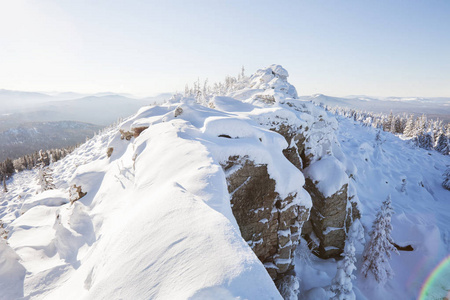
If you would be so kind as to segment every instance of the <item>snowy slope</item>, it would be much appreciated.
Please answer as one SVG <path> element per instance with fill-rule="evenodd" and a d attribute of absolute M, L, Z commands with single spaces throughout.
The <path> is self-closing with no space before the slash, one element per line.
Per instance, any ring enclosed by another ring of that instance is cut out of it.
<path fill-rule="evenodd" d="M 23 290 L 17 289 L 15 296 L 29 295 L 37 299 L 58 299 L 62 297 L 94 299 L 180 299 L 211 294 L 229 296 L 254 296 L 279 298 L 276 288 L 262 265 L 242 238 L 232 215 L 223 172 L 218 164 L 213 162 L 206 148 L 189 136 L 190 125 L 178 120 L 153 126 L 132 143 L 122 140 L 116 130 L 92 140 L 55 166 L 58 190 L 33 195 L 36 188 L 25 182 L 18 182 L 10 197 L 22 195 L 22 207 L 17 206 L 8 214 L 1 216 L 6 222 L 11 221 L 9 243 L 19 256 L 28 274 L 23 283 Z M 68 196 L 64 188 L 69 182 L 81 185 L 88 194 L 73 205 L 66 204 Z M 111 158 L 106 157 L 106 145 L 114 145 L 114 152 Z M 22 180 L 19 175 L 13 180 Z M 178 135 L 187 135 L 184 139 Z"/>
<path fill-rule="evenodd" d="M 383 143 L 378 146 L 375 140 L 376 130 L 371 127 L 363 127 L 358 123 L 344 117 L 338 117 L 339 125 L 337 133 L 343 152 L 357 166 L 354 181 L 362 209 L 362 223 L 365 228 L 367 242 L 375 215 L 384 200 L 390 193 L 395 213 L 392 219 L 394 241 L 401 246 L 412 245 L 414 252 L 400 251 L 400 255 L 393 254 L 391 264 L 396 276 L 383 287 L 378 285 L 371 279 L 364 278 L 360 273 L 363 247 L 358 244 L 356 280 L 354 283 L 357 299 L 416 299 L 427 278 L 433 270 L 450 252 L 450 191 L 442 188 L 442 175 L 450 162 L 450 157 L 438 153 L 417 148 L 410 143 L 388 132 L 381 132 Z M 305 254 L 298 254 L 296 266 L 304 294 L 302 299 L 328 299 L 328 295 L 323 290 L 316 288 L 328 286 L 336 273 L 336 265 L 332 260 L 325 261 L 312 257 L 305 260 Z M 444 288 L 450 288 L 450 284 Z"/>
<path fill-rule="evenodd" d="M 194 99 L 175 96 L 168 103 L 144 107 L 116 127 L 107 130 L 85 143 L 70 155 L 52 165 L 56 189 L 42 192 L 36 181 L 37 171 L 24 171 L 7 181 L 9 193 L 0 192 L 0 218 L 6 226 L 7 242 L 0 240 L 0 299 L 209 299 L 282 299 L 265 268 L 242 237 L 231 209 L 225 174 L 220 164 L 233 155 L 248 157 L 257 164 L 266 164 L 269 175 L 276 183 L 276 191 L 282 197 L 295 194 L 293 204 L 311 208 L 311 198 L 303 188 L 306 176 L 318 181 L 318 187 L 324 195 L 332 195 L 343 185 L 349 183 L 349 194 L 359 201 L 366 238 L 381 202 L 390 194 L 396 213 L 393 218 L 393 237 L 399 245 L 411 245 L 416 249 L 393 257 L 391 263 L 397 276 L 384 287 L 376 286 L 371 278 L 365 279 L 359 273 L 363 245 L 357 245 L 358 268 L 354 288 L 357 299 L 415 299 L 427 275 L 450 251 L 450 192 L 441 188 L 442 174 L 449 162 L 449 157 L 415 148 L 389 133 L 381 132 L 384 142 L 380 145 L 375 143 L 375 130 L 342 118 L 336 119 L 308 101 L 298 100 L 295 88 L 286 82 L 287 72 L 279 66 L 273 65 L 251 76 L 243 89 L 231 91 L 227 97 L 212 96 L 207 106 L 198 104 Z M 300 282 L 300 297 L 304 299 L 329 299 L 327 288 L 336 272 L 335 259 L 323 260 L 313 257 L 303 240 L 296 261 L 296 274 Z M 295 128 L 308 128 L 305 154 L 311 159 L 309 167 L 301 171 L 286 159 L 282 151 L 289 146 L 284 137 L 275 132 L 282 124 Z M 80 185 L 86 196 L 72 204 L 69 200 L 69 185 Z M 108 158 L 107 150 L 112 148 L 112 155 Z"/>
<path fill-rule="evenodd" d="M 15 287 L 0 292 L 0 298 L 9 299 L 23 296 L 38 299 L 175 299 L 233 298 L 250 299 L 281 299 L 274 283 L 257 257 L 243 239 L 231 210 L 225 175 L 219 163 L 232 155 L 248 156 L 256 163 L 266 164 L 271 177 L 276 180 L 276 190 L 281 196 L 296 195 L 293 204 L 300 204 L 307 208 L 311 206 L 310 197 L 302 187 L 304 180 L 303 174 L 284 157 L 282 150 L 288 146 L 284 137 L 261 126 L 259 122 L 291 115 L 293 123 L 307 124 L 308 120 L 302 120 L 303 113 L 295 113 L 279 105 L 269 106 L 251 97 L 246 103 L 228 98 L 216 97 L 213 101 L 214 109 L 197 104 L 193 98 L 174 97 L 171 103 L 141 108 L 137 114 L 111 130 L 93 138 L 69 156 L 53 165 L 56 190 L 41 192 L 35 181 L 36 172 L 30 171 L 15 175 L 8 183 L 9 193 L 1 195 L 0 217 L 7 226 L 9 246 L 3 245 L 3 253 L 10 253 L 5 263 L 0 265 L 0 274 L 15 275 L 14 281 L 0 280 L 1 284 Z M 69 203 L 68 186 L 79 185 L 87 195 L 73 204 Z M 121 133 L 148 126 L 139 136 L 130 140 L 122 139 Z M 106 156 L 107 148 L 114 148 L 111 157 Z"/>
<path fill-rule="evenodd" d="M 450 122 L 450 98 L 442 98 L 401 97 L 380 97 L 358 96 L 336 97 L 318 94 L 311 96 L 301 96 L 299 99 L 311 101 L 317 105 L 322 104 L 331 107 L 343 107 L 369 111 L 376 113 L 382 113 L 389 114 L 391 111 L 395 114 L 403 114 L 403 113 L 419 115 L 425 114 L 429 118 L 437 119 L 438 118 L 446 123 Z"/>

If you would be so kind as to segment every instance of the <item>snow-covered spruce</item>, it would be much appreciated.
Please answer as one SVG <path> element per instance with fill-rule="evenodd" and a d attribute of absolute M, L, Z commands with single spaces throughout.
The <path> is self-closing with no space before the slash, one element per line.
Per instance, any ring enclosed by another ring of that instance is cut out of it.
<path fill-rule="evenodd" d="M 376 128 L 381 128 L 386 131 L 396 134 L 402 134 L 404 138 L 412 139 L 415 145 L 421 148 L 428 150 L 434 149 L 444 155 L 450 155 L 450 145 L 449 141 L 450 135 L 450 123 L 444 124 L 442 120 L 435 120 L 429 119 L 424 115 L 416 118 L 412 115 L 395 115 L 391 112 L 388 116 L 380 113 L 375 113 L 363 111 L 355 109 L 335 106 L 331 107 L 320 104 L 335 114 L 345 116 L 366 125 L 372 126 Z"/>
<path fill-rule="evenodd" d="M 337 272 L 335 276 L 332 281 L 331 290 L 335 295 L 332 299 L 335 300 L 355 300 L 355 295 L 353 291 L 353 287 L 352 280 L 356 278 L 352 273 L 356 268 L 355 264 L 356 262 L 355 252 L 355 248 L 351 239 L 347 239 L 344 251 L 342 255 L 343 259 L 337 262 Z"/>
<path fill-rule="evenodd" d="M 399 254 L 394 245 L 394 242 L 391 236 L 392 227 L 391 222 L 391 217 L 394 212 L 391 205 L 391 198 L 389 195 L 382 205 L 379 212 L 376 217 L 373 224 L 372 231 L 370 234 L 371 239 L 367 244 L 363 256 L 363 262 L 361 270 L 362 274 L 367 277 L 369 273 L 373 275 L 378 283 L 384 284 L 389 279 L 393 277 L 394 273 L 390 265 L 389 260 L 391 257 L 391 252 Z"/>
<path fill-rule="evenodd" d="M 443 183 L 442 184 L 442 185 L 445 189 L 450 190 L 450 167 L 448 168 L 447 169 L 443 175 L 444 179 Z"/>

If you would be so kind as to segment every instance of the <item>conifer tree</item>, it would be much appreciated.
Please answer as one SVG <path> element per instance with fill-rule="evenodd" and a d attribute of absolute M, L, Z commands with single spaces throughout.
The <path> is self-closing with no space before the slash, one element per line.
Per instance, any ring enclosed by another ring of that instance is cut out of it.
<path fill-rule="evenodd" d="M 45 190 L 55 189 L 55 185 L 53 184 L 52 171 L 49 167 L 44 167 L 41 165 L 38 171 L 38 183 L 41 187 L 41 191 L 47 191 Z"/>
<path fill-rule="evenodd" d="M 342 255 L 344 258 L 337 263 L 337 272 L 335 276 L 332 281 L 331 290 L 336 295 L 330 299 L 337 300 L 355 300 L 355 295 L 353 291 L 352 279 L 356 278 L 352 273 L 356 269 L 355 262 L 356 264 L 355 249 L 352 239 L 347 239 L 345 244 L 344 251 Z"/>
<path fill-rule="evenodd" d="M 397 118 L 393 117 L 390 125 L 390 129 L 389 131 L 394 134 L 396 133 L 396 128 L 395 123 L 396 119 Z"/>
<path fill-rule="evenodd" d="M 449 147 L 449 141 L 447 137 L 446 137 L 444 133 L 441 133 L 438 137 L 437 142 L 435 148 L 435 150 L 445 155 L 449 155 L 450 150 Z"/>
<path fill-rule="evenodd" d="M 391 125 L 393 122 L 393 115 L 392 110 L 389 115 L 385 120 L 383 123 L 383 127 L 384 131 L 390 131 L 391 127 Z"/>
<path fill-rule="evenodd" d="M 394 274 L 388 260 L 391 256 L 391 252 L 398 253 L 391 236 L 392 227 L 391 222 L 391 217 L 394 212 L 391 203 L 391 198 L 389 195 L 383 203 L 380 210 L 377 214 L 376 218 L 372 226 L 372 231 L 370 234 L 371 239 L 365 248 L 363 255 L 363 262 L 361 272 L 366 278 L 369 273 L 373 274 L 377 282 L 383 284 L 390 278 L 392 278 Z"/>
<path fill-rule="evenodd" d="M 419 147 L 424 149 L 429 150 L 433 149 L 433 140 L 431 134 L 427 132 L 428 133 L 420 133 L 414 140 L 415 144 Z"/>
<path fill-rule="evenodd" d="M 442 184 L 442 185 L 445 189 L 450 190 L 450 166 L 443 175 L 444 176 L 444 180 Z"/>
<path fill-rule="evenodd" d="M 379 146 L 383 143 L 381 136 L 381 131 L 379 130 L 377 130 L 376 137 L 375 136 L 376 145 Z"/>

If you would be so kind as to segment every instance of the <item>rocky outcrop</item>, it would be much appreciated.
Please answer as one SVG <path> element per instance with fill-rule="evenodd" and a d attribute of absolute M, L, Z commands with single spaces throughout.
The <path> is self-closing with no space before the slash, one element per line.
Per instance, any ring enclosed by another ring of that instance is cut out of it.
<path fill-rule="evenodd" d="M 132 129 L 133 133 L 133 137 L 137 138 L 142 132 L 148 128 L 148 126 L 140 126 L 138 127 L 133 127 Z"/>
<path fill-rule="evenodd" d="M 120 129 L 119 131 L 121 135 L 121 139 L 123 140 L 124 139 L 128 141 L 130 141 L 133 136 L 133 132 L 127 131 Z"/>
<path fill-rule="evenodd" d="M 107 156 L 108 158 L 111 157 L 112 153 L 113 153 L 114 149 L 113 147 L 108 147 L 107 150 Z"/>
<path fill-rule="evenodd" d="M 307 178 L 305 187 L 310 194 L 313 202 L 313 206 L 311 210 L 310 222 L 311 226 L 304 233 L 313 243 L 315 238 L 310 238 L 313 232 L 319 241 L 318 246 L 314 250 L 319 257 L 324 258 L 336 257 L 340 255 L 344 247 L 346 235 L 345 225 L 347 217 L 347 185 L 345 185 L 336 193 L 329 197 L 324 197 L 311 180 Z"/>
<path fill-rule="evenodd" d="M 276 182 L 270 178 L 266 165 L 257 165 L 246 157 L 233 156 L 222 166 L 227 176 L 228 189 L 231 196 L 231 204 L 233 213 L 240 228 L 242 236 L 265 266 L 272 279 L 278 279 L 294 267 L 293 262 L 294 252 L 298 243 L 303 223 L 308 219 L 309 210 L 294 203 L 294 199 L 297 195 L 290 195 L 283 199 L 275 190 Z"/>
<path fill-rule="evenodd" d="M 356 196 L 349 193 L 350 178 L 344 171 L 344 167 L 338 170 L 341 178 L 331 178 L 337 174 L 330 173 L 324 181 L 334 181 L 337 187 L 332 195 L 326 195 L 322 193 L 317 181 L 312 180 L 304 169 L 314 162 L 322 159 L 322 157 L 333 156 L 333 144 L 338 145 L 333 132 L 328 132 L 324 129 L 333 127 L 327 121 L 325 116 L 319 114 L 310 124 L 310 128 L 306 126 L 297 126 L 287 123 L 272 122 L 267 125 L 270 129 L 282 135 L 286 140 L 289 146 L 283 150 L 284 156 L 295 166 L 304 173 L 306 178 L 304 187 L 310 195 L 313 203 L 310 219 L 304 225 L 302 233 L 312 247 L 315 254 L 322 258 L 339 257 L 345 246 L 346 233 L 355 219 L 360 219 Z M 290 102 L 286 102 L 288 106 L 298 111 L 304 109 Z M 334 159 L 336 165 L 342 166 L 338 159 Z M 312 151 L 313 147 L 321 150 L 316 152 Z M 338 152 L 339 148 L 334 147 L 334 151 Z"/>
<path fill-rule="evenodd" d="M 124 139 L 128 141 L 130 141 L 132 137 L 137 138 L 142 132 L 148 128 L 148 126 L 134 126 L 136 127 L 132 127 L 131 131 L 128 131 L 121 129 L 119 131 L 121 135 L 121 139 L 123 140 Z"/>
<path fill-rule="evenodd" d="M 249 86 L 254 89 L 260 89 L 264 90 L 264 92 L 256 94 L 254 98 L 260 100 L 265 103 L 270 104 L 274 104 L 277 100 L 286 98 L 287 97 L 295 99 L 298 98 L 297 92 L 294 86 L 290 84 L 287 80 L 289 76 L 288 72 L 282 66 L 278 65 L 272 65 L 267 68 L 258 70 L 255 74 L 250 77 L 250 81 Z"/>
<path fill-rule="evenodd" d="M 72 204 L 78 200 L 84 197 L 87 193 L 88 192 L 83 192 L 81 186 L 76 186 L 76 184 L 72 184 L 74 185 L 69 188 L 69 193 L 70 195 L 69 200 L 70 198 L 70 203 Z"/>

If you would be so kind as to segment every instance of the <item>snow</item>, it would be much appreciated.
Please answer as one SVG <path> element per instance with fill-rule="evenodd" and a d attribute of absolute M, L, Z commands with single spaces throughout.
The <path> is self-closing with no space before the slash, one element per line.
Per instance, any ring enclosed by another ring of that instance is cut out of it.
<path fill-rule="evenodd" d="M 23 213 L 8 225 L 11 230 L 8 242 L 20 259 L 17 269 L 26 269 L 29 274 L 22 282 L 16 281 L 15 295 L 32 295 L 34 299 L 58 299 L 62 297 L 79 299 L 132 298 L 163 298 L 176 299 L 202 296 L 220 291 L 224 295 L 248 298 L 255 296 L 279 298 L 279 294 L 263 266 L 242 238 L 231 211 L 224 173 L 205 146 L 196 139 L 199 131 L 186 121 L 176 120 L 153 125 L 132 142 L 121 140 L 116 129 L 91 140 L 69 156 L 54 165 L 55 181 L 60 188 L 33 195 L 28 194 L 21 208 Z M 72 205 L 68 203 L 67 187 L 73 183 L 80 185 L 87 195 Z M 16 194 L 18 189 L 31 185 L 30 190 L 39 190 L 35 182 L 24 182 L 20 173 L 13 178 L 19 182 L 11 187 L 11 195 Z M 111 158 L 106 158 L 106 149 L 111 146 L 115 147 Z M 7 272 L 14 272 L 12 265 Z"/>
<path fill-rule="evenodd" d="M 37 299 L 281 299 L 280 294 L 262 264 L 242 237 L 231 209 L 226 177 L 221 165 L 231 157 L 237 155 L 265 165 L 281 197 L 296 195 L 292 205 L 312 206 L 311 198 L 303 188 L 306 176 L 317 183 L 318 190 L 327 198 L 337 192 L 344 184 L 348 184 L 348 193 L 359 206 L 363 217 L 352 226 L 357 261 L 353 291 L 357 299 L 414 299 L 428 275 L 450 251 L 450 192 L 442 188 L 442 174 L 450 163 L 450 158 L 434 152 L 416 148 L 389 133 L 381 132 L 383 143 L 375 143 L 376 129 L 361 126 L 350 120 L 329 115 L 323 110 L 306 101 L 298 100 L 295 88 L 287 82 L 288 72 L 280 66 L 272 65 L 250 77 L 248 86 L 225 97 L 213 96 L 207 107 L 176 94 L 169 102 L 159 105 L 142 107 L 135 115 L 95 136 L 62 160 L 52 165 L 54 190 L 41 191 L 37 181 L 37 170 L 20 172 L 7 181 L 9 192 L 0 194 L 0 218 L 6 225 L 9 239 L 0 242 L 0 299 L 30 298 Z M 391 256 L 390 264 L 396 276 L 381 287 L 360 273 L 364 240 L 361 229 L 365 228 L 365 241 L 381 203 L 390 193 L 394 210 L 392 237 L 398 245 L 412 245 L 413 251 Z M 328 299 L 334 296 L 329 287 L 338 270 L 335 259 L 322 260 L 312 255 L 302 238 L 296 256 L 296 277 L 290 276 L 283 285 L 283 295 L 294 299 L 298 288 L 301 299 Z M 299 138 L 304 138 L 305 154 L 310 160 L 308 167 L 301 172 L 284 157 L 282 150 L 295 145 Z M 273 130 L 281 130 L 284 125 L 305 135 L 288 140 Z M 130 141 L 122 139 L 119 130 L 130 131 L 139 127 L 149 127 Z M 71 204 L 69 190 L 75 184 L 88 194 Z M 107 148 L 113 148 L 112 156 L 107 156 Z M 326 233 L 338 228 L 328 227 Z"/>
<path fill-rule="evenodd" d="M 22 296 L 38 299 L 76 298 L 81 299 L 161 299 L 201 299 L 211 294 L 243 299 L 262 298 L 280 299 L 279 292 L 262 264 L 241 236 L 231 209 L 225 174 L 220 164 L 237 155 L 253 160 L 255 164 L 266 164 L 270 175 L 276 182 L 276 190 L 281 196 L 296 195 L 293 203 L 311 207 L 311 199 L 303 189 L 304 179 L 302 173 L 285 158 L 281 151 L 289 145 L 283 137 L 256 122 L 259 117 L 296 116 L 292 112 L 277 106 L 275 110 L 252 98 L 245 102 L 217 97 L 213 99 L 214 109 L 197 104 L 194 99 L 176 96 L 166 104 L 141 108 L 134 116 L 96 136 L 64 159 L 52 165 L 55 189 L 41 192 L 36 180 L 36 170 L 18 174 L 8 183 L 10 192 L 2 195 L 3 205 L 0 209 L 0 218 L 5 221 L 10 232 L 2 253 L 12 253 L 4 272 L 18 274 L 10 294 L 1 293 L 0 298 Z M 138 127 L 149 127 L 129 141 L 121 138 L 120 130 L 126 132 Z M 69 190 L 78 185 L 86 195 L 71 204 Z M 277 73 L 269 75 L 286 85 L 283 70 L 275 68 Z M 114 148 L 111 157 L 106 156 L 107 148 Z"/>
<path fill-rule="evenodd" d="M 345 171 L 345 167 L 333 156 L 329 156 L 315 162 L 308 167 L 304 171 L 305 175 L 307 176 L 315 182 L 318 182 L 317 186 L 319 190 L 326 198 L 331 196 L 340 190 L 343 185 L 348 183 L 348 177 Z"/>
<path fill-rule="evenodd" d="M 360 273 L 363 248 L 361 244 L 356 245 L 357 271 L 353 273 L 357 278 L 353 282 L 353 289 L 357 299 L 416 299 L 427 277 L 432 271 L 450 252 L 450 200 L 450 192 L 442 188 L 442 175 L 450 162 L 450 157 L 442 155 L 434 151 L 427 151 L 413 146 L 408 142 L 386 132 L 380 132 L 383 142 L 380 146 L 375 143 L 376 129 L 369 127 L 363 127 L 358 123 L 343 117 L 338 117 L 337 135 L 342 152 L 354 166 L 353 179 L 349 181 L 354 187 L 362 209 L 361 222 L 365 229 L 367 242 L 375 215 L 386 198 L 390 193 L 394 210 L 392 218 L 392 235 L 394 242 L 401 246 L 412 245 L 415 251 L 399 251 L 400 255 L 392 255 L 390 261 L 391 267 L 396 275 L 383 286 L 376 284 L 372 278 L 366 278 Z M 336 273 L 336 264 L 331 260 L 324 260 L 311 256 L 311 262 L 305 263 L 301 256 L 296 256 L 296 273 L 300 280 L 301 299 L 330 299 L 325 290 Z M 405 179 L 406 184 L 401 180 Z"/>

